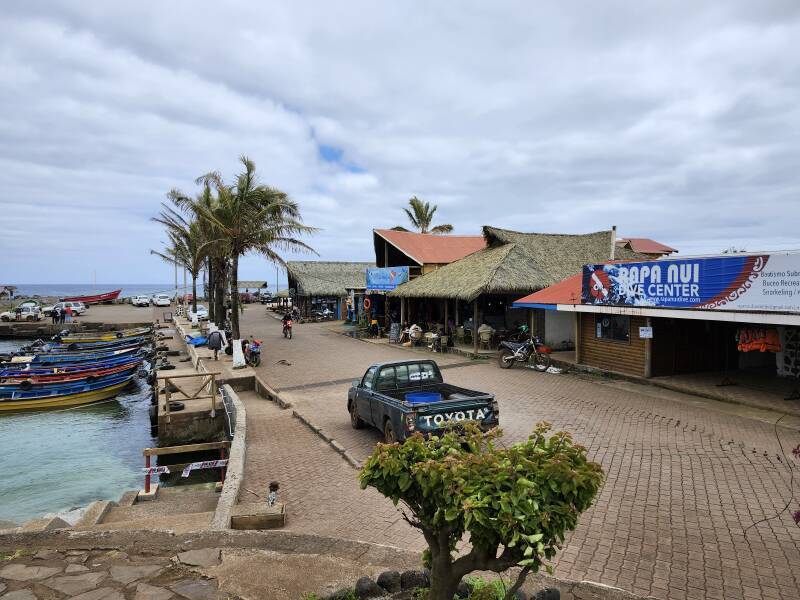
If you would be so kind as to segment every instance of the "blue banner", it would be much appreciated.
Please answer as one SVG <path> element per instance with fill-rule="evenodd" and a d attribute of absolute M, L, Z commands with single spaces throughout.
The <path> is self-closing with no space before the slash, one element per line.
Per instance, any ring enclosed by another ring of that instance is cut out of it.
<path fill-rule="evenodd" d="M 389 291 L 394 289 L 399 285 L 409 280 L 409 266 L 397 266 L 399 267 L 375 268 L 368 268 L 366 272 L 366 290 Z"/>
<path fill-rule="evenodd" d="M 772 255 L 736 255 L 707 258 L 660 260 L 656 261 L 587 265 L 583 268 L 582 291 L 582 303 L 593 305 L 616 305 L 665 307 L 670 308 L 767 310 L 795 311 L 800 307 L 800 254 L 776 254 Z"/>

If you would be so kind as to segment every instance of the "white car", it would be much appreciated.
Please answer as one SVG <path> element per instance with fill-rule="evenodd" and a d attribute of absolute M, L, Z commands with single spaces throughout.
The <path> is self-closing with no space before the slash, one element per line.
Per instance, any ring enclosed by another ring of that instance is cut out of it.
<path fill-rule="evenodd" d="M 167 306 L 171 306 L 172 301 L 170 296 L 165 294 L 155 294 L 152 300 L 153 306 L 160 306 L 162 307 Z"/>
<path fill-rule="evenodd" d="M 25 305 L 21 305 L 11 311 L 4 312 L 0 314 L 0 318 L 3 322 L 18 321 L 39 321 L 41 318 L 41 312 L 38 306 Z"/>
<path fill-rule="evenodd" d="M 131 303 L 133 306 L 146 307 L 150 305 L 150 297 L 146 295 L 136 295 L 131 298 Z"/>
<path fill-rule="evenodd" d="M 198 321 L 203 320 L 208 320 L 209 316 L 208 309 L 204 306 L 198 304 L 196 313 L 190 309 L 188 312 L 188 317 L 191 321 L 195 315 Z"/>
<path fill-rule="evenodd" d="M 63 313 L 68 306 L 72 308 L 73 314 L 79 316 L 86 312 L 87 308 L 82 302 L 62 301 L 51 306 L 45 307 L 42 311 L 45 316 L 51 316 L 55 308 L 59 307 Z"/>

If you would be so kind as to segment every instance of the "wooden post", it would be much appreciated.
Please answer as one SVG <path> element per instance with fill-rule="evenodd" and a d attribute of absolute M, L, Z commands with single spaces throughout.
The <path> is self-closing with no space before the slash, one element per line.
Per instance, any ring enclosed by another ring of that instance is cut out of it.
<path fill-rule="evenodd" d="M 217 391 L 217 388 L 215 376 L 216 375 L 212 374 L 210 383 L 211 389 L 211 416 L 213 419 L 216 415 L 215 414 Z"/>
<path fill-rule="evenodd" d="M 170 391 L 171 381 L 168 377 L 164 380 L 165 390 L 165 411 L 167 423 L 171 423 L 170 408 Z"/>
<path fill-rule="evenodd" d="M 460 325 L 459 320 L 459 300 L 457 297 L 454 301 L 455 309 L 455 317 L 454 319 L 456 328 Z"/>
<path fill-rule="evenodd" d="M 405 325 L 407 318 L 406 311 L 407 313 L 407 308 L 406 303 L 407 301 L 405 297 L 401 297 L 400 301 L 401 303 L 401 313 L 400 317 L 401 329 Z"/>
<path fill-rule="evenodd" d="M 449 301 L 446 297 L 444 300 L 444 329 L 445 335 L 449 335 L 448 326 L 448 309 Z"/>
<path fill-rule="evenodd" d="M 582 364 L 582 346 L 581 333 L 582 329 L 581 325 L 582 315 L 584 313 L 578 312 L 574 313 L 575 321 L 575 360 L 576 364 Z"/>
<path fill-rule="evenodd" d="M 151 466 L 151 458 L 149 454 L 145 456 L 145 468 L 148 470 L 145 476 L 145 481 L 144 490 L 146 494 L 150 494 L 150 485 L 151 479 L 149 470 Z"/>
<path fill-rule="evenodd" d="M 473 351 L 475 356 L 478 357 L 478 336 L 477 332 L 478 326 L 478 303 L 479 297 L 474 299 L 473 304 L 473 329 L 472 333 L 473 341 Z"/>

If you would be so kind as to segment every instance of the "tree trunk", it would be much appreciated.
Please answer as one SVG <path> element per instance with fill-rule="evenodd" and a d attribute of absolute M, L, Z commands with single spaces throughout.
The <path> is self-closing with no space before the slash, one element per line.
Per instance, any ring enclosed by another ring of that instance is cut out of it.
<path fill-rule="evenodd" d="M 226 318 L 225 307 L 225 282 L 224 259 L 218 258 L 214 260 L 214 276 L 215 312 L 218 320 L 216 323 L 220 328 L 224 328 Z"/>
<path fill-rule="evenodd" d="M 438 559 L 433 561 L 430 577 L 431 588 L 430 586 L 429 600 L 451 600 L 455 597 L 456 590 L 460 581 L 460 577 L 456 577 L 452 570 L 452 563 L 449 556 L 449 552 L 445 550 Z"/>
<path fill-rule="evenodd" d="M 230 287 L 231 291 L 231 299 L 232 303 L 231 308 L 231 313 L 232 335 L 235 340 L 241 339 L 239 323 L 239 304 L 238 281 L 238 255 L 234 253 L 232 258 Z"/>
<path fill-rule="evenodd" d="M 192 280 L 193 312 L 196 313 L 197 311 L 197 273 L 192 273 Z"/>
<path fill-rule="evenodd" d="M 206 266 L 207 284 L 204 289 L 206 294 L 209 305 L 209 317 L 211 321 L 218 325 L 220 324 L 217 318 L 215 299 L 216 297 L 214 286 L 214 275 L 211 258 L 208 258 Z"/>

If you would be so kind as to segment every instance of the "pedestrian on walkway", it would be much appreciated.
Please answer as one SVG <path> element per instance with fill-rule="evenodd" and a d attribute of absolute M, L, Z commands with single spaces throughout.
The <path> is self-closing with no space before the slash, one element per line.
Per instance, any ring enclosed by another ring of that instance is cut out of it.
<path fill-rule="evenodd" d="M 207 344 L 209 349 L 213 350 L 214 354 L 214 360 L 217 361 L 218 359 L 218 352 L 221 351 L 223 338 L 221 332 L 218 330 L 213 330 L 208 336 L 207 340 Z"/>

